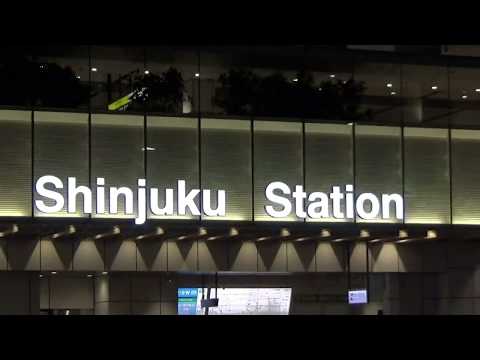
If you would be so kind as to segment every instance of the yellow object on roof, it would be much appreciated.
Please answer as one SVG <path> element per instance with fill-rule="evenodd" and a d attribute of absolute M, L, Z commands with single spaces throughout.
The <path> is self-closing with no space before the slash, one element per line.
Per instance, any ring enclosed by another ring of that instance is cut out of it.
<path fill-rule="evenodd" d="M 126 105 L 131 102 L 131 95 L 134 93 L 131 93 L 123 97 L 108 105 L 108 110 L 113 111 L 113 110 L 117 110 L 122 107 Z"/>

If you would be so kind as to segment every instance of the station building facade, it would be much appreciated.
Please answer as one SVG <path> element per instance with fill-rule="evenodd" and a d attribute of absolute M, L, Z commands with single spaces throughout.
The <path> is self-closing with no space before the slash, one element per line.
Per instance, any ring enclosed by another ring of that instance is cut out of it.
<path fill-rule="evenodd" d="M 85 106 L 48 107 L 40 102 L 20 105 L 2 92 L 0 115 L 0 274 L 0 314 L 177 314 L 178 288 L 260 288 L 287 287 L 293 289 L 289 314 L 376 314 L 379 309 L 385 314 L 476 314 L 480 312 L 479 256 L 480 190 L 477 160 L 480 156 L 480 130 L 475 124 L 476 114 L 475 59 L 459 59 L 459 66 L 443 65 L 443 59 L 429 65 L 425 55 L 392 60 L 396 55 L 376 55 L 376 61 L 359 61 L 352 71 L 349 61 L 328 62 L 314 56 L 310 66 L 315 78 L 337 79 L 340 87 L 352 76 L 367 81 L 365 103 L 375 111 L 373 120 L 319 117 L 245 114 L 236 110 L 218 112 L 211 97 L 218 74 L 225 70 L 215 59 L 220 57 L 201 52 L 202 66 L 177 54 L 176 65 L 191 76 L 185 86 L 193 102 L 183 101 L 183 109 L 159 112 L 149 107 L 107 111 L 117 95 L 127 93 L 110 75 L 139 65 L 92 46 L 84 58 L 79 46 L 71 60 L 58 55 L 40 62 L 41 72 L 56 63 L 71 62 L 78 82 L 87 82 L 94 95 Z M 149 49 L 140 67 L 146 76 L 163 67 L 154 61 L 166 52 Z M 369 302 L 360 306 L 348 304 L 347 292 L 366 288 Z M 288 70 L 297 53 L 279 66 L 293 84 L 304 80 Z M 333 84 L 322 82 L 319 93 Z M 245 59 L 245 53 L 236 54 L 235 59 Z M 111 72 L 101 82 L 105 68 Z M 261 68 L 260 60 L 249 68 Z"/>

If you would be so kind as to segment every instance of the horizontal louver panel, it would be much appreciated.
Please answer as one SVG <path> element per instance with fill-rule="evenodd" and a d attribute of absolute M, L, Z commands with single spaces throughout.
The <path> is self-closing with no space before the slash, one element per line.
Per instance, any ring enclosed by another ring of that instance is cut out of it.
<path fill-rule="evenodd" d="M 480 131 L 474 130 L 455 130 L 451 129 L 452 161 L 452 189 L 453 223 L 458 224 L 480 224 L 480 172 L 477 167 L 480 162 Z"/>
<path fill-rule="evenodd" d="M 404 132 L 405 172 L 405 199 L 406 223 L 433 224 L 446 224 L 450 222 L 449 148 L 448 135 L 448 129 L 414 128 L 405 127 Z"/>
<path fill-rule="evenodd" d="M 0 110 L 0 167 L 2 171 L 0 178 L 0 216 L 11 217 L 16 217 L 31 216 L 32 194 L 32 159 L 31 155 L 32 151 L 31 146 L 31 112 L 21 111 Z"/>
<path fill-rule="evenodd" d="M 380 211 L 374 219 L 363 219 L 357 215 L 357 222 L 369 222 L 380 223 L 384 222 L 388 223 L 403 222 L 403 212 L 398 215 L 398 220 L 394 202 L 390 202 L 388 218 L 383 220 L 382 215 L 382 194 L 398 194 L 402 195 L 402 162 L 401 129 L 397 127 L 377 126 L 355 126 L 355 143 L 356 151 L 355 155 L 356 169 L 355 193 L 373 193 L 379 199 L 380 205 Z M 370 212 L 372 209 L 371 203 L 365 201 L 364 206 L 365 211 Z"/>
<path fill-rule="evenodd" d="M 76 186 L 89 186 L 88 153 L 89 149 L 88 138 L 88 114 L 76 113 L 34 112 L 35 140 L 34 149 L 35 153 L 34 169 L 35 181 L 43 175 L 52 175 L 61 179 L 64 185 L 63 189 L 54 190 L 63 195 L 66 202 L 68 198 L 67 177 L 76 177 Z M 76 200 L 77 210 L 74 214 L 67 214 L 67 203 L 61 212 L 45 214 L 35 208 L 35 216 L 62 217 L 80 217 L 85 216 L 83 209 L 84 200 L 82 195 L 78 195 Z M 48 206 L 54 205 L 56 201 L 44 198 L 35 193 L 34 199 L 42 200 Z"/>
<path fill-rule="evenodd" d="M 216 190 L 221 189 L 226 190 L 226 218 L 203 216 L 204 219 L 217 220 L 252 220 L 252 193 L 251 140 L 251 121 L 242 120 L 202 119 L 202 188 L 211 190 L 212 197 L 211 201 L 213 210 L 217 208 L 217 201 Z"/>
<path fill-rule="evenodd" d="M 134 191 L 134 199 L 136 199 L 137 179 L 144 178 L 144 161 L 143 157 L 144 151 L 144 116 L 125 115 L 91 114 L 91 128 L 92 187 L 96 187 L 95 179 L 101 177 L 105 178 L 105 188 L 114 186 L 118 187 L 122 186 L 129 187 Z M 134 207 L 134 215 L 129 215 L 125 214 L 125 201 L 123 196 L 119 196 L 118 207 L 118 214 L 97 214 L 94 211 L 94 217 L 111 218 L 133 218 L 137 216 L 137 211 Z M 105 196 L 106 200 L 105 205 L 107 210 L 110 203 L 109 191 L 105 191 Z M 96 200 L 94 195 L 94 205 Z"/>
<path fill-rule="evenodd" d="M 165 207 L 166 198 L 164 188 L 173 188 L 177 192 L 177 180 L 185 180 L 187 193 L 192 189 L 199 189 L 199 162 L 198 139 L 198 119 L 194 118 L 161 117 L 153 116 L 148 116 L 147 119 L 147 183 L 148 187 L 155 187 L 159 189 L 159 194 L 158 205 L 161 209 Z M 149 218 L 174 219 L 189 219 L 198 218 L 198 216 L 194 216 L 188 208 L 186 215 L 178 216 L 177 205 L 177 196 L 173 196 L 173 216 L 154 215 L 149 209 Z M 199 197 L 197 196 L 195 203 L 199 208 Z"/>
<path fill-rule="evenodd" d="M 265 206 L 269 204 L 274 206 L 274 209 L 279 211 L 283 209 L 282 205 L 270 204 L 265 197 L 265 190 L 269 183 L 276 181 L 280 181 L 286 183 L 293 192 L 296 185 L 303 185 L 302 142 L 302 124 L 297 122 L 288 122 L 254 121 L 254 155 L 255 209 L 255 220 L 260 221 L 304 221 L 296 216 L 294 209 L 294 200 L 291 201 L 292 209 L 291 215 L 283 218 L 273 218 L 266 213 Z"/>
<path fill-rule="evenodd" d="M 329 193 L 332 191 L 332 186 L 340 186 L 343 192 L 347 184 L 353 184 L 353 161 L 352 126 L 338 124 L 315 124 L 305 123 L 306 169 L 306 187 L 308 194 L 315 191 Z M 338 222 L 353 221 L 353 219 L 336 219 L 330 211 L 330 217 L 316 219 L 308 218 L 307 221 L 318 222 Z M 345 214 L 345 203 L 342 201 L 341 208 L 342 213 Z M 329 208 L 332 209 L 332 200 L 329 198 Z"/>

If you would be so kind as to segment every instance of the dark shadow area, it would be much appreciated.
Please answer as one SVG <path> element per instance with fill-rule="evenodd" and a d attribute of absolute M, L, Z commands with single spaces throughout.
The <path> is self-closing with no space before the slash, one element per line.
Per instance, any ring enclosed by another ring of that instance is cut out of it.
<path fill-rule="evenodd" d="M 149 271 L 156 270 L 160 270 L 158 269 L 154 269 L 154 265 L 156 260 L 161 256 L 160 253 L 162 245 L 164 245 L 165 239 L 151 239 L 147 238 L 145 239 L 141 239 L 136 241 L 137 244 L 138 254 L 143 260 L 145 262 L 146 270 Z M 160 268 L 162 269 L 166 269 L 166 264 L 163 264 L 162 258 L 160 261 Z"/>
<path fill-rule="evenodd" d="M 63 270 L 72 270 L 73 262 L 73 243 L 74 243 L 73 239 L 65 238 L 63 239 L 58 239 L 58 241 L 54 240 L 52 242 L 54 248 L 59 257 L 61 262 L 63 265 Z M 42 243 L 46 240 L 42 240 Z M 42 263 L 42 268 L 44 267 Z M 43 253 L 42 256 L 43 258 Z"/>
<path fill-rule="evenodd" d="M 315 261 L 316 247 L 316 241 L 306 241 L 304 242 L 293 242 L 288 244 L 287 246 L 297 253 L 303 267 L 302 271 L 311 271 L 312 262 L 316 262 Z M 288 271 L 291 271 L 290 267 L 290 263 L 288 263 Z M 316 264 L 314 263 L 314 272 Z M 299 271 L 298 269 L 294 271 Z M 290 257 L 287 258 L 290 259 Z"/>
<path fill-rule="evenodd" d="M 223 239 L 225 240 L 211 241 L 203 241 L 212 258 L 215 264 L 216 271 L 228 271 L 228 265 L 227 261 L 228 255 L 228 247 L 227 242 L 231 242 L 231 239 Z M 199 253 L 199 259 L 201 264 L 202 259 Z M 200 263 L 200 269 L 202 267 Z"/>
<path fill-rule="evenodd" d="M 276 240 L 270 241 L 266 240 L 268 241 L 256 242 L 258 254 L 262 261 L 265 267 L 264 271 L 271 271 L 277 256 L 281 256 L 279 253 L 281 246 L 286 246 L 286 242 Z M 287 262 L 286 255 L 286 251 L 284 255 L 285 269 L 282 271 L 286 271 Z"/>
<path fill-rule="evenodd" d="M 38 248 L 37 252 L 35 262 L 32 266 L 27 266 L 35 252 L 36 247 L 40 245 L 38 239 L 24 238 L 19 237 L 14 239 L 10 239 L 7 241 L 8 255 L 8 270 L 40 270 L 40 252 Z"/>

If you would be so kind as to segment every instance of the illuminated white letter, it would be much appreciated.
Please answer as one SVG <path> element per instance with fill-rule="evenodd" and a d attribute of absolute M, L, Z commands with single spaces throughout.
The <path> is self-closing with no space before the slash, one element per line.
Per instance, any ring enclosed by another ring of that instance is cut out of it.
<path fill-rule="evenodd" d="M 173 199 L 174 193 L 174 189 L 168 188 L 164 191 L 166 192 L 165 199 L 165 205 L 163 208 L 159 208 L 158 201 L 158 188 L 151 188 L 150 191 L 151 196 L 150 201 L 150 208 L 151 212 L 155 215 L 160 216 L 170 215 L 170 216 L 174 215 L 174 211 L 173 207 L 174 203 Z"/>
<path fill-rule="evenodd" d="M 133 214 L 133 193 L 131 189 L 127 187 L 122 187 L 118 188 L 114 187 L 110 187 L 110 195 L 109 214 L 118 214 L 118 197 L 123 194 L 125 201 L 125 214 Z"/>
<path fill-rule="evenodd" d="M 303 186 L 299 185 L 296 185 L 295 190 L 292 194 L 292 195 L 295 199 L 295 210 L 297 217 L 301 218 L 305 218 L 307 215 L 304 209 L 304 201 L 303 201 L 306 197 L 307 196 L 306 192 L 303 191 Z"/>
<path fill-rule="evenodd" d="M 307 211 L 309 218 L 326 218 L 329 216 L 328 207 L 329 202 L 328 197 L 325 193 L 319 192 L 314 192 L 309 195 L 308 200 L 313 202 L 308 205 Z M 317 213 L 316 209 L 321 209 Z M 321 201 L 314 201 L 318 199 Z"/>
<path fill-rule="evenodd" d="M 330 193 L 330 197 L 333 201 L 333 217 L 339 219 L 340 219 L 344 218 L 344 214 L 341 210 L 341 201 L 344 197 L 343 193 L 340 192 L 340 187 L 336 186 L 333 186 L 333 189 L 331 195 Z"/>
<path fill-rule="evenodd" d="M 97 178 L 96 183 L 97 183 L 96 198 L 96 213 L 99 214 L 104 214 L 105 212 L 105 193 L 104 188 L 105 182 L 104 178 Z"/>
<path fill-rule="evenodd" d="M 138 209 L 137 212 L 137 216 L 135 219 L 135 224 L 139 225 L 145 223 L 146 217 L 146 190 L 145 188 L 146 184 L 146 180 L 144 179 L 138 179 L 138 195 L 137 199 L 138 203 L 137 205 Z"/>
<path fill-rule="evenodd" d="M 382 197 L 382 218 L 385 219 L 389 219 L 390 217 L 390 202 L 393 201 L 395 202 L 395 217 L 400 220 L 403 219 L 403 198 L 398 194 L 383 194 Z"/>
<path fill-rule="evenodd" d="M 380 209 L 380 205 L 378 199 L 374 194 L 370 193 L 364 193 L 358 196 L 356 203 L 356 209 L 359 216 L 363 219 L 372 219 L 376 218 L 378 214 Z M 370 212 L 365 211 L 364 205 L 365 201 L 369 201 L 371 204 L 371 208 Z"/>
<path fill-rule="evenodd" d="M 265 206 L 265 210 L 269 216 L 276 218 L 285 217 L 289 215 L 291 211 L 292 206 L 290 200 L 278 195 L 274 194 L 274 191 L 277 189 L 281 190 L 284 194 L 289 195 L 291 191 L 288 185 L 284 183 L 280 182 L 272 182 L 267 186 L 266 191 L 266 198 L 270 201 L 282 205 L 284 209 L 280 211 L 275 210 L 273 206 L 269 205 Z"/>
<path fill-rule="evenodd" d="M 202 208 L 205 215 L 210 216 L 225 216 L 226 211 L 225 190 L 217 190 L 217 209 L 212 211 L 211 206 L 211 190 L 203 190 L 203 204 Z"/>
<path fill-rule="evenodd" d="M 194 198 L 200 193 L 200 189 L 192 189 L 186 196 L 186 189 L 185 180 L 178 180 L 178 215 L 186 215 L 186 207 L 190 208 L 191 214 L 197 216 L 201 215 L 199 210 L 194 201 Z"/>
<path fill-rule="evenodd" d="M 354 218 L 354 210 L 353 191 L 353 185 L 346 185 L 346 217 L 352 219 L 350 218 Z"/>
<path fill-rule="evenodd" d="M 83 195 L 83 212 L 86 214 L 90 214 L 92 211 L 92 193 L 90 189 L 86 186 L 76 186 L 76 177 L 68 177 L 68 195 L 67 199 L 68 203 L 67 208 L 68 213 L 76 213 L 76 202 L 78 193 Z"/>
<path fill-rule="evenodd" d="M 64 199 L 63 195 L 59 193 L 45 188 L 45 183 L 50 183 L 54 185 L 58 189 L 62 189 L 63 185 L 62 181 L 58 178 L 50 175 L 46 175 L 39 178 L 36 183 L 35 188 L 38 195 L 51 199 L 55 201 L 55 205 L 50 206 L 46 205 L 43 200 L 36 200 L 35 203 L 36 207 L 40 212 L 47 213 L 53 213 L 58 212 L 62 210 L 64 205 Z"/>

